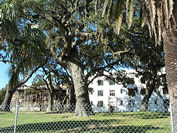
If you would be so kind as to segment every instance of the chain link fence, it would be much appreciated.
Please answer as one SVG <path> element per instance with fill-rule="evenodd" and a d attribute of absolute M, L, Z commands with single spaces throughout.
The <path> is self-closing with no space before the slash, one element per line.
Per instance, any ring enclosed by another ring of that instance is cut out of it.
<path fill-rule="evenodd" d="M 131 111 L 122 111 L 114 109 L 114 110 L 109 109 L 108 111 L 104 111 L 100 108 L 101 109 L 96 111 L 92 108 L 95 114 L 88 117 L 78 116 L 76 117 L 74 113 L 75 106 L 70 106 L 59 104 L 55 105 L 49 109 L 47 105 L 35 105 L 23 106 L 21 105 L 17 106 L 15 105 L 10 107 L 11 112 L 6 112 L 0 111 L 0 133 L 11 133 L 15 132 L 20 133 L 171 133 L 171 122 L 170 113 L 168 110 L 164 110 L 164 108 L 160 109 L 156 109 L 152 110 L 153 107 L 148 107 L 147 111 L 136 110 L 132 109 Z"/>

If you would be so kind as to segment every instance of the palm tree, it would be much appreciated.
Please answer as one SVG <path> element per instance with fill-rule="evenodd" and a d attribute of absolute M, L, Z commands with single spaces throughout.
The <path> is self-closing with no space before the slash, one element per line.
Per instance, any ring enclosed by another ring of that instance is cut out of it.
<path fill-rule="evenodd" d="M 10 105 L 13 94 L 17 91 L 17 89 L 26 83 L 38 69 L 44 66 L 47 62 L 47 59 L 45 62 L 35 66 L 32 66 L 34 67 L 30 70 L 25 71 L 23 70 L 28 68 L 26 67 L 24 67 L 24 60 L 21 61 L 17 64 L 11 64 L 11 66 L 9 70 L 9 74 L 10 78 L 8 83 L 6 87 L 6 93 L 4 98 L 1 104 L 0 110 L 2 111 L 9 112 L 10 110 Z M 24 76 L 24 79 L 22 80 L 19 79 L 20 75 Z"/>
<path fill-rule="evenodd" d="M 103 17 L 110 17 L 112 21 L 111 20 L 112 23 L 115 27 L 115 31 L 118 35 L 119 34 L 123 16 L 123 14 L 126 10 L 126 21 L 129 29 L 131 26 L 132 20 L 134 16 L 135 12 L 135 7 L 138 7 L 140 10 L 139 17 L 142 23 L 142 25 L 147 24 L 149 28 L 149 31 L 151 38 L 154 34 L 157 45 L 158 43 L 159 45 L 162 40 L 164 44 L 165 61 L 166 69 L 166 75 L 169 92 L 170 99 L 173 110 L 174 118 L 173 117 L 174 123 L 174 129 L 176 133 L 177 131 L 177 24 L 177 0 L 125 0 L 119 0 L 113 1 L 105 0 L 103 7 L 102 16 Z M 97 10 L 99 6 L 95 6 L 96 11 Z"/>
<path fill-rule="evenodd" d="M 1 111 L 10 111 L 10 106 L 11 100 L 13 95 L 17 89 L 18 85 L 17 85 L 19 81 L 19 71 L 18 67 L 12 66 L 11 67 L 9 71 L 10 79 L 7 86 L 6 87 L 6 92 L 5 96 L 1 105 Z"/>
<path fill-rule="evenodd" d="M 1 37 L 6 40 L 6 42 L 2 41 L 0 43 L 5 44 L 7 45 L 5 53 L 8 55 L 10 63 L 12 67 L 10 69 L 10 78 L 9 83 L 8 83 L 5 97 L 1 105 L 1 110 L 4 111 L 10 111 L 10 104 L 12 96 L 17 89 L 18 88 L 22 85 L 26 83 L 33 74 L 40 68 L 46 64 L 48 60 L 48 56 L 49 56 L 47 51 L 43 44 L 45 42 L 41 41 L 44 37 L 40 32 L 35 29 L 32 28 L 24 25 L 23 29 L 18 29 L 18 25 L 11 15 L 9 18 L 13 20 L 11 22 L 6 19 L 2 19 L 2 28 L 0 32 L 4 34 L 2 35 L 1 33 L 0 38 Z M 23 75 L 23 79 L 19 79 L 19 77 L 22 77 Z M 0 9 L 0 13 L 1 15 L 1 11 Z M 6 31 L 11 30 L 8 32 Z M 9 10 L 12 11 L 11 14 L 13 10 Z M 7 29 L 9 30 L 4 30 Z"/>

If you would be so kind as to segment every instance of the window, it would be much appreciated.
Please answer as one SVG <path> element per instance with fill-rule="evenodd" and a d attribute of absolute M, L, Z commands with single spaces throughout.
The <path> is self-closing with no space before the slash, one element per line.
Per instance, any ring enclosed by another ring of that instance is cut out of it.
<path fill-rule="evenodd" d="M 163 88 L 163 94 L 168 94 L 168 89 L 167 88 Z"/>
<path fill-rule="evenodd" d="M 111 113 L 115 111 L 115 106 L 110 106 L 109 109 Z"/>
<path fill-rule="evenodd" d="M 155 105 L 157 105 L 157 99 L 155 99 L 154 102 Z"/>
<path fill-rule="evenodd" d="M 115 82 L 112 80 L 110 80 L 109 83 L 109 85 L 115 85 Z"/>
<path fill-rule="evenodd" d="M 91 101 L 90 104 L 93 105 L 93 101 Z"/>
<path fill-rule="evenodd" d="M 129 100 L 128 102 L 128 106 L 131 107 L 133 107 L 135 104 L 135 100 Z"/>
<path fill-rule="evenodd" d="M 123 100 L 120 100 L 120 105 L 123 105 Z"/>
<path fill-rule="evenodd" d="M 163 101 L 164 105 L 169 107 L 170 101 L 169 99 L 163 99 Z"/>
<path fill-rule="evenodd" d="M 124 90 L 122 88 L 120 91 L 121 95 L 122 94 Z"/>
<path fill-rule="evenodd" d="M 165 111 L 166 112 L 168 112 L 169 105 L 170 103 L 169 99 L 163 99 L 163 103 Z"/>
<path fill-rule="evenodd" d="M 19 98 L 23 99 L 24 97 L 24 93 L 19 93 Z"/>
<path fill-rule="evenodd" d="M 92 87 L 89 87 L 88 90 L 89 93 L 93 94 L 94 90 Z"/>
<path fill-rule="evenodd" d="M 103 90 L 98 90 L 98 96 L 103 96 Z"/>
<path fill-rule="evenodd" d="M 97 103 L 97 107 L 103 107 L 103 101 L 98 101 Z"/>
<path fill-rule="evenodd" d="M 103 84 L 103 80 L 98 80 L 98 86 L 102 86 Z"/>
<path fill-rule="evenodd" d="M 34 94 L 32 97 L 32 102 L 36 102 L 36 98 Z"/>
<path fill-rule="evenodd" d="M 110 90 L 110 96 L 115 96 L 115 90 Z"/>

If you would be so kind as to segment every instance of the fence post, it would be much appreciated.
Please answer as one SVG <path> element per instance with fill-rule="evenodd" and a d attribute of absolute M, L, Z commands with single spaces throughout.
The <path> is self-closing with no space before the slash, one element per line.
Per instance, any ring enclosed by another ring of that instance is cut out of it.
<path fill-rule="evenodd" d="M 14 129 L 14 133 L 16 133 L 17 128 L 18 114 L 18 91 L 16 91 L 16 111 L 15 116 Z"/>
<path fill-rule="evenodd" d="M 173 109 L 171 101 L 170 102 L 170 110 L 171 122 L 171 127 L 172 133 L 176 133 L 174 131 L 174 126 L 173 113 Z"/>

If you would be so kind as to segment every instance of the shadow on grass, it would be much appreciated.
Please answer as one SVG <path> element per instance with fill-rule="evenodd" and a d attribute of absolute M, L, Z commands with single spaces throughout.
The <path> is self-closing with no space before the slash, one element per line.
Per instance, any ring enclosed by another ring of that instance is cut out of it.
<path fill-rule="evenodd" d="M 141 119 L 158 119 L 163 118 L 161 119 L 166 118 L 167 118 L 171 115 L 170 114 L 169 112 L 135 112 L 137 113 L 133 112 L 125 112 L 121 113 L 110 113 L 106 114 L 106 113 L 101 116 L 103 116 L 107 117 L 105 116 L 112 117 L 129 117 Z"/>
<path fill-rule="evenodd" d="M 113 119 L 111 120 L 96 120 L 78 121 L 62 121 L 54 122 L 38 123 L 30 124 L 18 125 L 17 129 L 17 133 L 38 132 L 46 132 L 51 133 L 49 132 L 66 133 L 79 133 L 86 132 L 93 133 L 97 132 L 102 133 L 102 132 L 121 133 L 144 133 L 149 130 L 154 130 L 161 129 L 158 127 L 153 127 L 152 125 L 140 126 L 123 125 L 119 125 L 121 124 L 121 120 Z M 5 128 L 0 128 L 0 132 L 2 133 L 2 132 L 6 133 L 11 132 L 13 131 L 13 127 L 7 127 Z"/>

